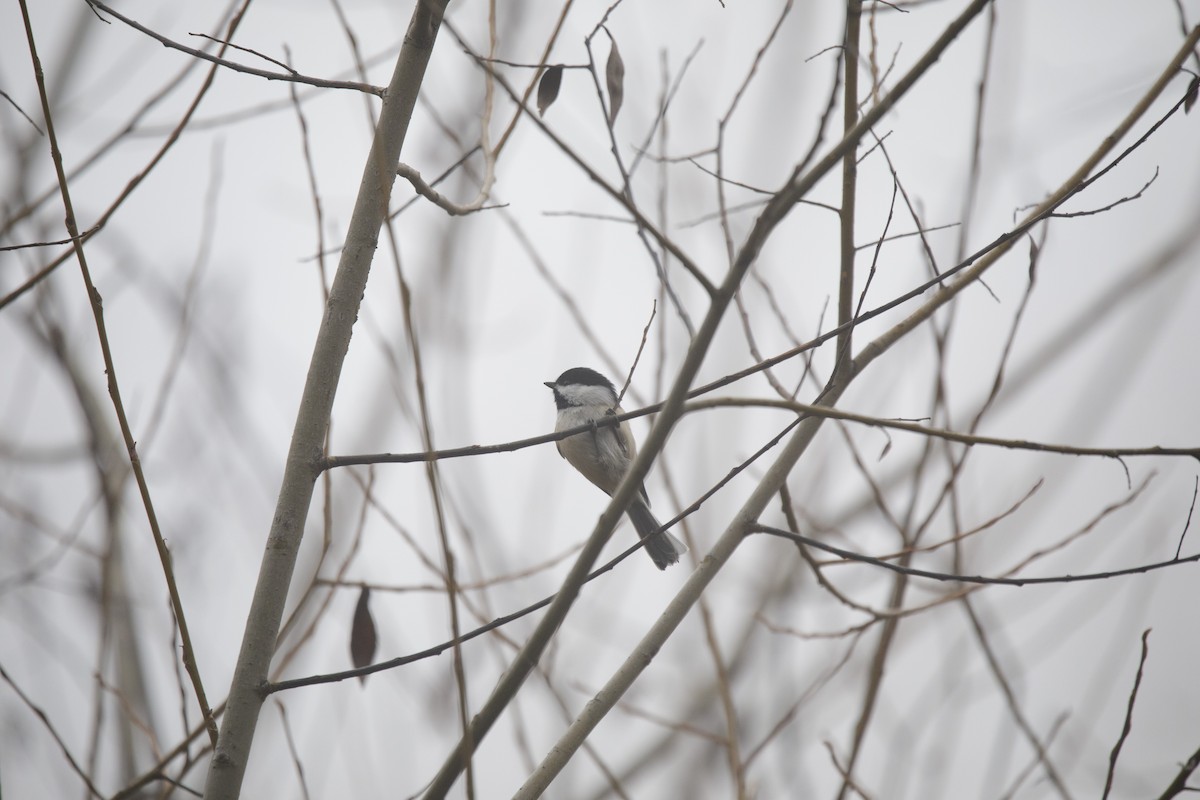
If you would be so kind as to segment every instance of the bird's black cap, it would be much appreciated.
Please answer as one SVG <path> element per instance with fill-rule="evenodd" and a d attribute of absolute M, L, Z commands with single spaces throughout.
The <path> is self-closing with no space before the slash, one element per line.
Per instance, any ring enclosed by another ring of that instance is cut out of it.
<path fill-rule="evenodd" d="M 546 382 L 546 386 L 561 385 L 605 386 L 615 391 L 612 383 L 600 373 L 587 367 L 575 367 L 565 371 L 553 382 Z"/>
<path fill-rule="evenodd" d="M 575 367 L 564 372 L 554 381 L 543 382 L 546 386 L 552 390 L 557 408 L 561 410 L 579 404 L 578 400 L 573 400 L 559 389 L 567 387 L 600 387 L 606 389 L 610 396 L 615 400 L 616 392 L 611 382 L 602 375 L 594 370 L 584 367 Z M 569 391 L 567 395 L 575 394 Z"/>

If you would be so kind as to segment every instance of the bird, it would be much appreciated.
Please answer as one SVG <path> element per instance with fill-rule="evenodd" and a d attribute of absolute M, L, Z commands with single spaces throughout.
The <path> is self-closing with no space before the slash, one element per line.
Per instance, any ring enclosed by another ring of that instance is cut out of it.
<path fill-rule="evenodd" d="M 590 482 L 611 496 L 636 457 L 636 445 L 627 422 L 599 427 L 595 423 L 607 417 L 623 413 L 613 384 L 599 372 L 586 367 L 574 367 L 563 372 L 556 380 L 543 382 L 552 391 L 557 409 L 556 433 L 591 423 L 593 427 L 589 430 L 560 440 L 556 443 L 559 454 Z M 661 570 L 677 562 L 688 549 L 684 543 L 662 528 L 649 509 L 650 501 L 643 483 L 626 511 L 653 562 Z"/>

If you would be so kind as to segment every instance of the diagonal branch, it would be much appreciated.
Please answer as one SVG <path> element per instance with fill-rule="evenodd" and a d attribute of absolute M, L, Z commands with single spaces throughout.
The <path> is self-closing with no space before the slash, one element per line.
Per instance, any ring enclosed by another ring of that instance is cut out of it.
<path fill-rule="evenodd" d="M 712 549 L 622 665 L 592 699 L 543 760 L 515 797 L 523 800 L 539 797 L 583 742 L 640 675 L 738 547 L 815 436 L 824 420 L 813 416 L 802 422 L 740 510 L 736 513 Z M 750 267 L 775 227 L 795 204 L 879 121 L 940 57 L 947 47 L 988 4 L 987 0 L 978 0 L 968 5 L 889 94 L 880 100 L 845 137 L 805 174 L 797 167 L 787 185 L 769 201 L 747 238 L 722 290 Z M 1116 130 L 1084 164 L 1037 212 L 1053 207 L 1077 190 L 1094 168 L 1162 92 L 1200 36 L 1196 28 L 1159 79 Z M 856 358 L 843 383 L 832 383 L 818 400 L 821 405 L 834 406 L 850 380 L 874 358 L 886 351 L 909 327 L 893 336 L 886 334 L 868 346 L 866 355 Z M 978 277 L 996 258 L 987 258 L 964 272 L 963 282 Z M 927 306 L 941 307 L 940 298 L 949 291 L 938 294 Z M 925 320 L 937 309 L 930 309 L 920 319 Z M 662 427 L 657 423 L 650 436 Z"/>
<path fill-rule="evenodd" d="M 106 327 L 101 296 L 92 279 L 75 213 L 64 165 L 55 130 L 43 72 L 37 52 L 26 0 L 20 0 L 26 35 L 37 83 L 53 161 L 65 214 L 65 223 L 70 237 L 77 242 L 74 251 L 88 295 L 101 350 L 109 392 L 166 580 L 169 598 L 182 642 L 182 656 L 211 740 L 215 745 L 217 738 L 217 728 L 202 683 L 171 561 L 171 556 L 161 531 L 130 424 L 124 408 Z"/>
<path fill-rule="evenodd" d="M 219 740 L 209 767 L 205 796 L 209 800 L 232 800 L 239 795 L 261 706 L 282 615 L 316 481 L 321 472 L 323 447 L 336 391 L 381 228 L 387 218 L 388 204 L 403 143 L 448 0 L 421 0 L 415 7 L 382 107 L 340 259 L 317 338 L 299 408 L 276 507 L 235 670 Z"/>
<path fill-rule="evenodd" d="M 271 80 L 277 80 L 326 88 L 348 89 L 383 96 L 384 88 L 360 82 L 323 79 L 304 75 L 292 70 L 287 73 L 273 72 L 240 64 L 176 42 L 116 11 L 99 0 L 86 0 L 91 6 L 104 12 L 119 20 L 128 26 L 156 40 L 165 47 L 177 50 L 199 59 L 208 61 L 235 71 Z M 227 42 L 220 43 L 241 50 L 247 50 Z"/>

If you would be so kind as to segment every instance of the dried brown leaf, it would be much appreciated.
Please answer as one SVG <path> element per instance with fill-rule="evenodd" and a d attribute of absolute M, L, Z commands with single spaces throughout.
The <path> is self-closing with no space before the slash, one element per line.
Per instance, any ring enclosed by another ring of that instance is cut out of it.
<path fill-rule="evenodd" d="M 377 638 L 376 629 L 369 608 L 370 589 L 365 585 L 361 591 L 354 614 L 350 640 L 350 650 L 353 664 L 356 669 L 372 664 L 377 646 Z M 361 675 L 359 680 L 365 683 L 366 675 Z"/>
<path fill-rule="evenodd" d="M 545 69 L 539 82 L 537 98 L 537 106 L 540 116 L 544 116 L 545 112 L 558 96 L 562 78 L 563 68 L 560 64 Z"/>
<path fill-rule="evenodd" d="M 1185 96 L 1184 105 L 1185 113 L 1189 113 L 1200 95 L 1200 76 L 1195 76 L 1191 82 Z"/>
<path fill-rule="evenodd" d="M 619 52 L 615 39 L 612 39 L 610 51 L 606 67 L 606 78 L 609 97 L 609 108 L 608 125 L 612 126 L 623 102 L 623 86 L 625 71 L 624 64 Z"/>

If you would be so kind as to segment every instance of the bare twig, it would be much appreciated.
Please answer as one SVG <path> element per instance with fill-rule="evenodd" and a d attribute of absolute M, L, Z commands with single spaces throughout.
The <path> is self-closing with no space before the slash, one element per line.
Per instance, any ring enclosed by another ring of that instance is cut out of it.
<path fill-rule="evenodd" d="M 99 226 L 95 226 L 82 232 L 76 237 L 69 237 L 62 239 L 51 241 L 25 243 L 13 245 L 0 246 L 0 252 L 14 251 L 25 249 L 57 246 L 76 243 L 90 237 L 99 230 Z"/>
<path fill-rule="evenodd" d="M 239 793 L 264 695 L 261 690 L 267 678 L 280 623 L 317 477 L 334 397 L 381 227 L 388 216 L 387 204 L 408 125 L 441 22 L 446 1 L 430 0 L 416 4 L 381 111 L 371 151 L 368 155 L 327 310 L 321 324 L 300 405 L 274 517 L 233 678 L 221 733 L 209 770 L 205 796 L 211 800 L 233 800 Z"/>
<path fill-rule="evenodd" d="M 417 193 L 429 200 L 452 216 L 463 216 L 483 210 L 503 207 L 508 204 L 484 205 L 484 198 L 482 194 L 469 204 L 457 204 L 438 192 L 428 183 L 423 179 L 418 170 L 402 162 L 397 169 L 397 174 L 409 182 Z"/>
<path fill-rule="evenodd" d="M 843 326 L 854 317 L 854 277 L 856 250 L 854 246 L 857 189 L 858 183 L 856 149 L 849 149 L 843 156 L 841 168 L 841 207 L 839 211 L 839 249 L 840 257 L 837 315 L 838 325 Z M 860 40 L 861 0 L 849 0 L 846 5 L 846 24 L 843 44 L 845 51 L 842 61 L 844 71 L 843 92 L 843 135 L 848 134 L 858 121 L 858 68 Z M 833 377 L 838 382 L 844 381 L 851 366 L 853 328 L 847 327 L 838 336 Z M 865 287 L 859 302 L 859 311 L 865 296 Z"/>
<path fill-rule="evenodd" d="M 1175 555 L 1178 557 L 1182 549 L 1183 543 L 1189 528 L 1196 505 L 1198 495 L 1200 495 L 1200 475 L 1194 480 L 1194 487 L 1193 496 L 1189 508 L 1183 531 L 1181 532 Z"/>
<path fill-rule="evenodd" d="M 1168 560 L 1103 572 L 1028 578 L 994 577 L 955 574 L 926 570 L 905 566 L 840 548 L 810 537 L 773 527 L 756 524 L 751 526 L 751 530 L 791 540 L 839 556 L 848 560 L 877 566 L 899 574 L 945 582 L 955 582 L 984 585 L 998 585 L 1022 587 L 1027 585 L 1060 584 L 1100 581 L 1118 577 L 1141 574 L 1190 563 L 1200 563 L 1200 553 Z"/>
<path fill-rule="evenodd" d="M 1136 192 L 1131 195 L 1127 195 L 1098 208 L 1072 212 L 1055 212 L 1051 217 L 1066 218 L 1072 218 L 1097 215 L 1111 210 L 1121 205 L 1141 198 L 1147 189 L 1156 181 L 1159 174 L 1159 170 L 1156 166 L 1153 176 Z"/>
<path fill-rule="evenodd" d="M 1112 788 L 1118 758 L 1123 745 L 1132 729 L 1132 716 L 1148 653 L 1148 637 L 1151 629 L 1146 629 L 1143 633 L 1141 639 L 1141 653 L 1135 679 L 1128 700 L 1126 712 L 1121 732 L 1110 754 L 1105 784 L 1102 794 L 1101 800 L 1107 800 Z"/>
<path fill-rule="evenodd" d="M 1170 800 L 1185 792 L 1195 791 L 1186 785 L 1193 772 L 1200 768 L 1200 749 L 1196 749 L 1181 766 L 1177 775 L 1159 797 L 1158 800 Z"/>
<path fill-rule="evenodd" d="M 0 90 L 0 97 L 2 97 L 9 102 L 9 104 L 21 114 L 37 132 L 40 135 L 45 135 L 41 127 L 36 124 L 25 112 L 18 103 L 16 103 L 8 93 Z"/>
<path fill-rule="evenodd" d="M 557 596 L 557 592 L 513 613 L 496 618 L 455 638 L 418 652 L 359 668 L 303 678 L 277 681 L 267 685 L 264 689 L 267 694 L 313 685 L 343 681 L 391 669 L 433 657 L 550 605 Z M 618 564 L 642 548 L 642 542 L 638 542 L 586 576 L 584 582 L 589 582 L 610 571 Z"/>
<path fill-rule="evenodd" d="M 41 722 L 62 752 L 72 770 L 76 773 L 86 786 L 90 795 L 99 798 L 105 797 L 94 784 L 89 776 L 76 761 L 44 711 L 32 701 L 12 679 L 4 668 L 0 664 L 0 676 L 12 689 L 21 701 Z"/>
<path fill-rule="evenodd" d="M 309 800 L 310 796 L 302 762 L 298 753 L 292 732 L 291 726 L 286 713 L 286 709 L 282 702 L 278 702 L 277 705 L 288 751 L 294 767 L 301 792 L 301 797 L 305 800 Z"/>
<path fill-rule="evenodd" d="M 648 338 L 649 332 L 657 311 L 657 300 L 652 305 L 651 313 L 643 330 L 642 337 L 634 359 L 626 375 L 625 380 L 618 395 L 617 404 L 619 406 L 623 398 L 631 383 L 633 375 L 639 362 Z"/>
<path fill-rule="evenodd" d="M 1098 448 L 969 434 L 925 426 L 903 420 L 874 417 L 825 406 L 765 398 L 715 398 L 686 404 L 684 412 L 691 413 L 705 409 L 729 407 L 767 407 L 790 411 L 803 415 L 856 422 L 866 425 L 904 431 L 973 446 L 977 445 L 1066 455 L 1104 457 L 1120 460 L 1129 457 L 1179 457 L 1200 459 L 1200 447 L 1168 447 L 1156 445 L 1147 446 Z M 592 430 L 594 426 L 589 424 L 552 433 L 491 445 L 473 445 L 428 452 L 390 453 L 332 456 L 326 459 L 323 468 L 332 469 L 371 463 L 413 463 L 515 451 L 557 441 Z M 596 421 L 595 426 L 615 426 L 621 422 L 660 412 L 665 404 L 657 403 L 642 408 Z M 707 387 L 701 387 L 688 394 L 695 396 Z"/>
<path fill-rule="evenodd" d="M 1047 745 L 1037 733 L 1020 703 L 992 645 L 976 610 L 972 605 L 969 597 L 963 597 L 961 605 L 966 612 L 972 628 L 989 669 L 996 680 L 1014 722 L 1036 755 L 1036 763 L 1040 765 L 1053 787 L 1064 800 L 1069 800 L 1072 796 L 1058 769 L 1050 757 Z"/>
<path fill-rule="evenodd" d="M 285 62 L 274 58 L 254 49 L 241 46 L 225 40 L 202 33 L 189 33 L 190 36 L 201 38 L 220 44 L 225 47 L 251 54 L 285 69 L 290 76 L 296 77 L 301 74 Z M 286 58 L 290 61 L 291 55 L 285 43 L 284 48 Z"/>
<path fill-rule="evenodd" d="M 178 123 L 171 129 L 163 143 L 143 168 L 130 179 L 90 229 L 88 234 L 83 235 L 83 242 L 99 231 L 158 165 L 179 139 L 212 85 L 218 67 L 214 65 L 206 75 L 195 95 Z M 41 268 L 20 285 L 0 299 L 0 311 L 29 291 L 69 259 L 73 253 L 69 250 Z M 240 8 L 233 14 L 227 28 L 227 36 L 231 36 L 240 24 L 249 0 L 242 0 Z M 97 155 L 122 138 L 119 134 L 98 150 Z M 23 212 L 32 213 L 32 206 L 28 206 Z M 182 73 L 177 80 L 182 80 Z"/>
<path fill-rule="evenodd" d="M 596 169 L 587 164 L 579 155 L 548 127 L 536 112 L 528 107 L 524 97 L 520 96 L 501 75 L 495 74 L 495 80 L 514 102 L 519 104 L 526 117 L 538 127 L 569 158 L 586 173 L 593 182 L 600 186 L 617 202 L 625 208 L 636 221 L 640 229 L 645 230 L 659 245 L 668 250 L 705 290 L 711 295 L 716 289 L 713 284 L 700 270 L 693 260 L 682 251 L 671 238 L 661 231 L 631 202 L 627 199 L 621 190 L 607 182 Z M 448 28 L 452 33 L 453 28 Z"/>
<path fill-rule="evenodd" d="M 100 10 L 121 21 L 130 27 L 158 41 L 164 46 L 235 71 L 271 80 L 300 83 L 326 88 L 347 89 L 373 94 L 382 97 L 385 91 L 383 87 L 349 81 L 330 80 L 302 75 L 292 70 L 287 73 L 278 73 L 242 65 L 176 42 L 121 14 L 99 0 L 85 0 L 93 7 Z M 260 53 L 249 51 L 264 58 Z"/>
<path fill-rule="evenodd" d="M 106 329 L 101 296 L 92 279 L 82 241 L 73 249 L 89 299 L 108 381 L 108 390 L 111 398 L 163 571 L 172 609 L 182 642 L 182 656 L 212 743 L 217 743 L 217 728 L 203 686 L 168 550 L 160 528 L 134 438 L 121 397 L 115 366 Z M 28 44 L 36 78 L 54 164 L 65 214 L 65 224 L 72 239 L 79 240 L 80 234 L 55 130 L 42 67 L 37 52 L 26 0 L 19 0 Z"/>

